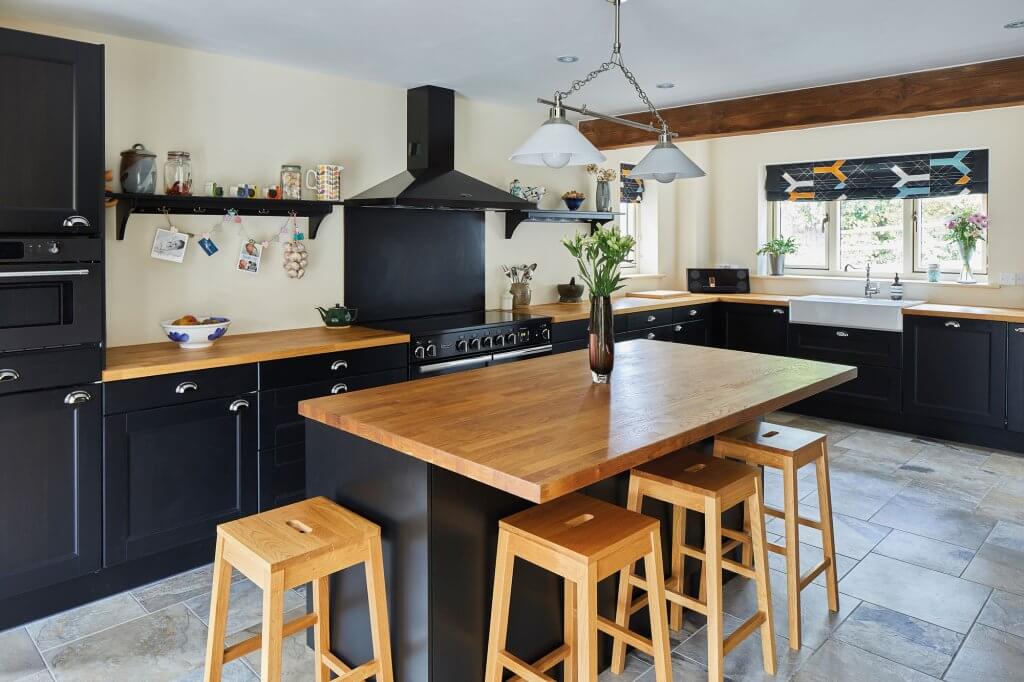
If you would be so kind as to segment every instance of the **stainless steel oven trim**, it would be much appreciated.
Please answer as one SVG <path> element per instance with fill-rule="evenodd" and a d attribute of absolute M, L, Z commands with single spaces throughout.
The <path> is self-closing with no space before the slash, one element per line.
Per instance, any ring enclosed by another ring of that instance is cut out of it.
<path fill-rule="evenodd" d="M 492 361 L 512 359 L 519 357 L 528 357 L 533 355 L 546 354 L 550 353 L 553 349 L 551 344 L 526 349 L 522 349 L 493 354 Z"/>
<path fill-rule="evenodd" d="M 85 269 L 77 269 L 75 270 L 47 270 L 25 271 L 0 271 L 0 278 L 44 278 L 74 276 L 88 276 L 91 270 Z"/>
<path fill-rule="evenodd" d="M 485 366 L 487 362 L 491 361 L 492 355 L 480 355 L 443 362 L 423 364 L 414 366 L 416 373 L 423 375 L 437 372 L 458 367 Z"/>

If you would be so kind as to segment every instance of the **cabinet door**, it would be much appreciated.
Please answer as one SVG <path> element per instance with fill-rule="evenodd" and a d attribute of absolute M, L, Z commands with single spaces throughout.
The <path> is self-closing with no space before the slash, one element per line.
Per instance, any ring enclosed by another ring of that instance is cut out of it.
<path fill-rule="evenodd" d="M 104 108 L 103 47 L 0 28 L 0 102 L 5 103 L 0 108 L 0 232 L 90 234 L 100 234 L 104 185 Z M 85 221 L 64 223 L 70 216 L 81 216 Z"/>
<path fill-rule="evenodd" d="M 0 582 L 0 598 L 53 584 L 92 572 L 100 567 L 101 525 L 101 426 L 100 401 L 94 385 L 75 388 L 34 392 L 0 397 Z M 73 390 L 83 402 L 68 405 Z"/>
<path fill-rule="evenodd" d="M 1018 432 L 1024 432 L 1024 325 L 1009 325 L 1008 331 L 1007 364 L 1007 423 L 1010 430 Z"/>
<path fill-rule="evenodd" d="M 906 317 L 904 332 L 904 412 L 911 414 L 1000 428 L 1004 427 L 1006 412 L 1006 373 L 1007 323 L 980 320 Z"/>
<path fill-rule="evenodd" d="M 725 303 L 721 310 L 721 338 L 725 348 L 736 350 L 777 355 L 785 355 L 787 351 L 788 321 L 788 311 L 785 307 L 745 304 Z"/>
<path fill-rule="evenodd" d="M 672 339 L 677 343 L 705 346 L 709 345 L 709 327 L 706 319 L 698 319 L 694 321 L 673 325 L 674 334 Z"/>
<path fill-rule="evenodd" d="M 111 565 L 214 537 L 216 525 L 257 511 L 257 413 L 254 393 L 235 398 L 217 399 L 106 417 L 105 424 L 105 489 L 105 565 Z"/>

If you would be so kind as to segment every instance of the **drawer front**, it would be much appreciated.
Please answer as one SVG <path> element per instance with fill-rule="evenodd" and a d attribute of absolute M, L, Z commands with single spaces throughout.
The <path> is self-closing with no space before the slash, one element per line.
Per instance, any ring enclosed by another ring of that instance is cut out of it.
<path fill-rule="evenodd" d="M 406 381 L 408 371 L 403 368 L 351 377 L 336 381 L 319 382 L 260 392 L 260 449 L 280 447 L 304 442 L 304 418 L 298 414 L 297 408 L 300 401 L 341 392 L 347 392 Z"/>
<path fill-rule="evenodd" d="M 846 364 L 897 368 L 901 366 L 902 356 L 902 333 L 838 327 L 811 325 L 791 324 L 789 329 L 790 337 L 790 354 L 797 357 Z"/>
<path fill-rule="evenodd" d="M 93 383 L 99 380 L 103 361 L 103 351 L 98 348 L 86 348 L 55 351 L 41 351 L 0 354 L 0 395 L 4 395 L 43 388 Z"/>
<path fill-rule="evenodd" d="M 684 323 L 692 321 L 708 319 L 710 311 L 710 304 L 700 304 L 691 306 L 679 307 L 672 309 L 672 321 L 676 323 Z"/>
<path fill-rule="evenodd" d="M 258 370 L 255 364 L 242 365 L 166 375 L 141 379 L 108 382 L 103 385 L 105 399 L 104 414 L 110 414 L 190 403 L 208 399 L 232 396 L 255 391 L 258 384 Z"/>
<path fill-rule="evenodd" d="M 673 333 L 673 341 L 686 344 L 705 346 L 709 345 L 709 328 L 708 321 L 700 319 L 694 321 L 676 324 L 672 325 Z"/>
<path fill-rule="evenodd" d="M 585 340 L 587 336 L 589 323 L 589 319 L 584 319 L 566 322 L 556 323 L 552 325 L 552 343 L 556 344 L 573 341 Z"/>
<path fill-rule="evenodd" d="M 588 346 L 588 340 L 585 338 L 552 344 L 552 354 L 556 354 L 586 349 Z"/>
<path fill-rule="evenodd" d="M 259 489 L 259 508 L 261 512 L 273 508 L 305 499 L 306 481 L 304 443 L 259 451 L 260 484 Z"/>
<path fill-rule="evenodd" d="M 634 331 L 667 325 L 673 321 L 673 312 L 671 308 L 633 313 L 628 314 L 627 319 L 627 327 L 628 331 Z"/>
<path fill-rule="evenodd" d="M 825 405 L 876 410 L 891 413 L 898 413 L 901 405 L 901 369 L 872 366 L 859 366 L 856 378 L 810 398 L 809 402 Z M 836 417 L 842 417 L 838 412 Z"/>
<path fill-rule="evenodd" d="M 632 331 L 616 335 L 616 342 L 628 341 L 640 339 L 644 340 L 673 341 L 675 333 L 674 329 L 674 325 L 669 324 L 658 327 L 636 331 Z"/>
<path fill-rule="evenodd" d="M 301 385 L 321 381 L 342 380 L 346 378 L 391 369 L 406 368 L 408 363 L 408 344 L 393 344 L 385 346 L 271 361 L 260 363 L 260 386 L 262 390 Z"/>

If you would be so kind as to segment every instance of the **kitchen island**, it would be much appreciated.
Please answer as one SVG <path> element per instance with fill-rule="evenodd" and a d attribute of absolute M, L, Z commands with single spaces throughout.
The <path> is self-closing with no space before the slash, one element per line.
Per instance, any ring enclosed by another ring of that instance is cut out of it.
<path fill-rule="evenodd" d="M 623 504 L 624 482 L 628 469 L 855 378 L 853 367 L 716 349 L 641 340 L 619 344 L 611 384 L 592 384 L 585 351 L 581 351 L 303 402 L 299 412 L 307 418 L 307 495 L 324 495 L 382 525 L 396 680 L 475 681 L 482 678 L 498 520 L 527 507 L 577 490 Z M 527 660 L 545 654 L 561 640 L 561 581 L 534 566 L 516 565 L 508 648 Z M 332 648 L 342 659 L 356 663 L 371 659 L 364 578 L 357 569 L 332 579 Z M 611 606 L 614 586 L 608 581 L 601 594 L 602 610 Z"/>

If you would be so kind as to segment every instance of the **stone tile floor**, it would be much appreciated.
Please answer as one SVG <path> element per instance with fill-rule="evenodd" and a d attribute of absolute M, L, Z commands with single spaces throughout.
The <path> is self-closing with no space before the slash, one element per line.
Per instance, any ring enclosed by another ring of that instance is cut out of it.
<path fill-rule="evenodd" d="M 823 577 L 803 591 L 804 647 L 792 652 L 787 641 L 784 560 L 772 556 L 772 584 L 779 671 L 773 679 L 763 673 L 757 633 L 726 657 L 726 674 L 730 680 L 868 681 L 881 680 L 1024 680 L 1024 457 L 779 412 L 770 419 L 829 433 L 841 603 L 838 615 L 827 612 Z M 0 682 L 201 680 L 212 569 L 207 566 L 0 634 Z M 673 660 L 676 680 L 706 680 L 706 631 L 698 616 L 691 615 L 683 631 L 673 633 Z M 236 574 L 229 621 L 229 644 L 258 631 L 261 617 L 260 591 Z M 748 581 L 730 580 L 725 591 L 727 632 L 755 609 L 756 597 Z M 312 680 L 312 656 L 300 634 L 285 642 L 285 680 Z M 655 679 L 648 663 L 634 652 L 624 675 L 602 674 L 601 682 L 647 682 Z M 226 681 L 258 680 L 258 653 L 229 664 Z M 820 533 L 803 528 L 800 553 L 806 569 L 821 559 Z M 802 513 L 817 517 L 815 478 L 810 470 L 801 473 Z M 781 505 L 781 477 L 766 471 L 766 497 L 771 504 Z M 304 609 L 304 598 L 297 592 L 285 601 L 289 618 Z M 767 528 L 776 542 L 782 526 L 774 519 Z"/>

